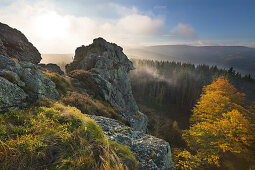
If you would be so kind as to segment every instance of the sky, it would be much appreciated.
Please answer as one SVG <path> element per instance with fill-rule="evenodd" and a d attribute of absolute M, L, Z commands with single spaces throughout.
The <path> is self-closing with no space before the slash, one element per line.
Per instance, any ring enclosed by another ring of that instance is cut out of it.
<path fill-rule="evenodd" d="M 146 45 L 168 45 L 176 44 L 199 45 L 239 45 L 255 47 L 255 0 L 0 0 L 0 21 L 23 32 L 26 36 L 38 49 L 42 53 L 73 53 L 77 46 L 92 44 L 93 38 L 102 37 L 109 41 L 128 48 L 138 47 Z"/>

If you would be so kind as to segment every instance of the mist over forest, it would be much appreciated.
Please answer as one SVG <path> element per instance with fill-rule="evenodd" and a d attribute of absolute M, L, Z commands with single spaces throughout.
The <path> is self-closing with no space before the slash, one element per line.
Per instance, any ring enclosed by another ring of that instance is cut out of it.
<path fill-rule="evenodd" d="M 158 46 L 151 46 L 140 48 L 134 49 L 126 49 L 126 54 L 130 57 L 134 58 L 145 59 L 169 61 L 174 61 L 194 64 L 198 65 L 199 64 L 204 64 L 212 66 L 215 65 L 220 68 L 228 69 L 232 67 L 237 71 L 244 75 L 245 74 L 250 74 L 255 77 L 255 48 L 251 48 L 242 46 L 198 46 L 176 45 L 160 45 Z"/>
<path fill-rule="evenodd" d="M 160 45 L 156 46 L 149 46 L 138 48 L 124 48 L 124 51 L 129 58 L 140 59 L 144 59 L 160 61 L 174 61 L 178 62 L 196 64 L 194 65 L 205 64 L 211 66 L 215 66 L 215 64 L 218 68 L 227 69 L 233 67 L 235 70 L 243 75 L 250 74 L 253 78 L 255 75 L 255 48 L 251 48 L 242 46 L 198 46 L 176 45 Z M 60 62 L 69 63 L 72 61 L 73 54 L 42 54 L 42 59 L 41 63 L 62 63 Z"/>

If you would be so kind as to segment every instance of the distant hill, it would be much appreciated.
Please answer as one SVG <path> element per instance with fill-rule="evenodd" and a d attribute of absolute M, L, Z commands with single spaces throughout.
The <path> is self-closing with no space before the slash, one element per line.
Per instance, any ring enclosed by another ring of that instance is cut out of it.
<path fill-rule="evenodd" d="M 41 63 L 48 64 L 48 63 L 52 63 L 57 64 L 61 63 L 65 62 L 63 63 L 68 63 L 72 62 L 73 59 L 71 58 L 75 55 L 73 54 L 42 54 L 41 53 L 42 57 Z"/>
<path fill-rule="evenodd" d="M 151 59 L 156 60 L 162 60 L 177 61 L 189 63 L 198 64 L 216 65 L 222 68 L 228 68 L 233 67 L 239 72 L 243 74 L 251 74 L 254 78 L 255 74 L 255 48 L 251 48 L 242 46 L 198 46 L 176 45 L 161 45 L 157 46 L 151 46 L 134 49 L 126 49 L 125 52 L 130 58 Z"/>
<path fill-rule="evenodd" d="M 52 63 L 56 64 L 60 67 L 62 71 L 65 71 L 65 65 L 70 63 L 74 60 L 73 59 L 74 54 L 41 54 L 42 58 L 41 63 L 46 64 Z"/>

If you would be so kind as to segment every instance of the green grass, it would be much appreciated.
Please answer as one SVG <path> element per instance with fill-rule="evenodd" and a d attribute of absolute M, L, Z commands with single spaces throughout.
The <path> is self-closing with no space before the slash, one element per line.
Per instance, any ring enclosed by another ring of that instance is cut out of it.
<path fill-rule="evenodd" d="M 108 140 L 103 133 L 102 129 L 91 119 L 74 107 L 65 106 L 59 103 L 44 102 L 51 107 L 35 107 L 28 109 L 8 112 L 4 114 L 0 115 L 0 167 L 3 169 L 127 169 L 127 167 L 136 169 L 138 164 L 134 157 L 126 145 L 124 146 Z M 37 105 L 44 105 L 42 102 Z"/>
<path fill-rule="evenodd" d="M 61 96 L 66 96 L 68 92 L 69 91 L 73 91 L 73 88 L 71 84 L 70 80 L 69 80 L 63 76 L 55 73 L 45 72 L 44 71 L 45 76 L 55 83 L 56 87 L 56 88 L 58 92 Z"/>

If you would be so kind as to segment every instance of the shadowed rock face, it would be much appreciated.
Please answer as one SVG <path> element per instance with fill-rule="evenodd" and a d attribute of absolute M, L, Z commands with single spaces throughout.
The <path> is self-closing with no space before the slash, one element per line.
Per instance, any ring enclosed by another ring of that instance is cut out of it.
<path fill-rule="evenodd" d="M 94 40 L 92 44 L 88 46 L 82 46 L 76 49 L 75 54 L 74 61 L 70 64 L 66 66 L 67 74 L 74 70 L 78 70 L 80 69 L 92 72 L 91 77 L 97 85 L 100 95 L 108 102 L 114 107 L 119 109 L 120 116 L 126 119 L 134 129 L 142 131 L 146 131 L 147 121 L 147 117 L 138 111 L 138 108 L 132 94 L 132 92 L 129 75 L 130 70 L 135 69 L 132 63 L 123 52 L 123 49 L 115 44 L 107 42 L 107 41 L 101 38 L 99 38 Z"/>
<path fill-rule="evenodd" d="M 135 131 L 134 129 L 128 127 L 121 123 L 116 120 L 111 119 L 99 116 L 91 116 L 95 121 L 103 130 L 110 140 L 116 141 L 118 143 L 124 144 L 128 146 L 133 154 L 137 157 L 136 158 L 140 163 L 140 169 L 145 169 L 158 170 L 175 169 L 172 160 L 171 155 L 171 151 L 169 143 L 165 141 L 139 131 Z"/>
<path fill-rule="evenodd" d="M 11 60 L 11 59 L 0 54 L 0 112 L 9 110 L 13 109 L 17 109 L 28 106 L 30 103 L 34 102 L 38 99 L 47 97 L 53 99 L 59 99 L 59 95 L 56 89 L 55 90 L 55 85 L 52 81 L 45 77 L 41 70 L 38 69 L 36 65 L 26 62 L 18 62 Z"/>
<path fill-rule="evenodd" d="M 8 26 L 8 25 L 1 23 L 0 24 L 0 54 L 11 58 L 15 58 L 19 60 L 19 61 L 23 61 L 30 62 L 34 64 L 38 64 L 41 60 L 41 55 L 38 50 L 34 47 L 32 43 L 30 43 L 24 35 L 19 31 Z"/>

